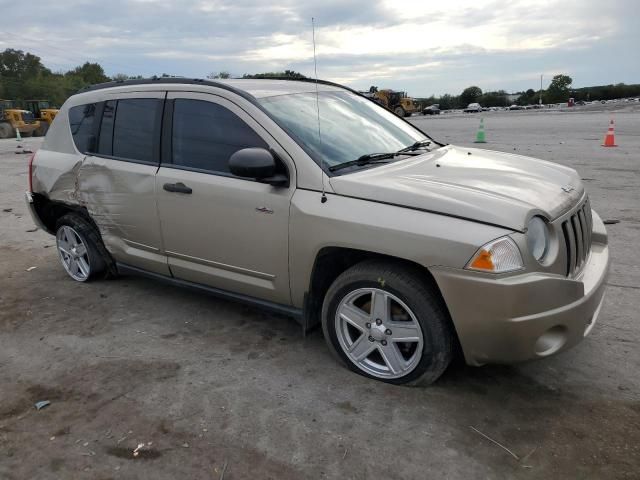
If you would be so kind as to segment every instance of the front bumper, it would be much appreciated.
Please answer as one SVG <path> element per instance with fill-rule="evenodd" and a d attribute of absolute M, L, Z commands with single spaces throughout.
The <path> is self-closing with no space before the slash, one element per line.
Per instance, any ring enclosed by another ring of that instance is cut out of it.
<path fill-rule="evenodd" d="M 457 269 L 433 268 L 432 272 L 439 286 L 454 323 L 467 363 L 471 365 L 481 365 L 489 363 L 513 363 L 548 356 L 571 347 L 580 342 L 593 328 L 602 305 L 609 268 L 609 254 L 604 226 L 594 211 L 594 240 L 589 258 L 581 272 L 573 278 L 564 277 L 560 275 L 535 272 L 512 276 L 500 277 Z"/>

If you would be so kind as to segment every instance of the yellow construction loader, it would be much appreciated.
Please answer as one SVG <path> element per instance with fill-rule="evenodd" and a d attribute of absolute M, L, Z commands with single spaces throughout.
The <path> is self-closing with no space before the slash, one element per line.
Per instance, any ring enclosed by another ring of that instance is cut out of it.
<path fill-rule="evenodd" d="M 401 117 L 407 117 L 418 110 L 413 98 L 407 96 L 406 92 L 396 91 L 389 89 L 378 90 L 378 87 L 372 86 L 368 92 L 361 92 L 365 95 L 396 114 Z"/>
<path fill-rule="evenodd" d="M 0 100 L 0 139 L 12 138 L 16 136 L 16 131 L 20 131 L 21 136 L 30 137 L 40 128 L 40 122 L 36 120 L 31 112 L 27 110 L 16 108 L 13 101 L 9 100 Z"/>
<path fill-rule="evenodd" d="M 35 136 L 43 136 L 45 135 L 53 120 L 59 111 L 59 109 L 52 107 L 49 101 L 45 100 L 25 100 L 24 105 L 25 109 L 32 112 L 36 121 L 40 122 L 40 126 L 34 133 Z"/>

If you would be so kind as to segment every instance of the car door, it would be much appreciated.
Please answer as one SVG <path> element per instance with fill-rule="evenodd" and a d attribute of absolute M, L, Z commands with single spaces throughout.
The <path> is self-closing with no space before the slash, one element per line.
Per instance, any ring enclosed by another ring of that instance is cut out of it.
<path fill-rule="evenodd" d="M 163 251 L 155 194 L 155 177 L 160 161 L 160 132 L 165 92 L 149 92 L 123 93 L 112 99 L 94 104 L 93 109 L 98 128 L 91 129 L 86 118 L 78 119 L 77 129 L 87 131 L 92 130 L 89 150 L 78 173 L 78 188 L 81 199 L 99 228 L 104 242 L 116 261 L 160 274 L 171 275 Z M 71 129 L 77 128 L 72 120 Z"/>
<path fill-rule="evenodd" d="M 293 164 L 287 154 L 259 124 L 235 103 L 214 94 L 168 92 L 165 116 L 165 128 L 163 132 L 163 161 L 156 177 L 156 191 L 163 239 L 171 273 L 177 278 L 282 304 L 290 304 L 288 265 L 288 239 L 289 207 L 295 183 Z M 270 148 L 279 158 L 291 181 L 289 187 L 276 187 L 233 175 L 229 172 L 228 159 L 236 150 L 249 147 Z"/>

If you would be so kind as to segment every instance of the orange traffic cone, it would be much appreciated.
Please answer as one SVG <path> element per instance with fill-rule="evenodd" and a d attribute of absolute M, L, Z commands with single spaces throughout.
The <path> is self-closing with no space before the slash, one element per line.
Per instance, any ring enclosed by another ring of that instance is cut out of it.
<path fill-rule="evenodd" d="M 609 127 L 605 137 L 602 146 L 607 147 L 616 147 L 615 141 L 614 130 L 614 121 L 615 120 L 611 119 Z"/>

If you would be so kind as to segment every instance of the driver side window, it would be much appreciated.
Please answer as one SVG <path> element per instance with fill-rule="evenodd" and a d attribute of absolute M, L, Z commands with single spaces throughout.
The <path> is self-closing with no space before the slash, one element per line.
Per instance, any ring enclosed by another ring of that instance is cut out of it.
<path fill-rule="evenodd" d="M 176 99 L 174 102 L 172 128 L 172 161 L 173 165 L 199 170 L 230 175 L 228 164 L 230 156 L 240 149 L 252 147 L 268 148 L 267 144 L 257 133 L 235 114 L 226 108 L 218 104 L 206 101 L 189 99 Z"/>

